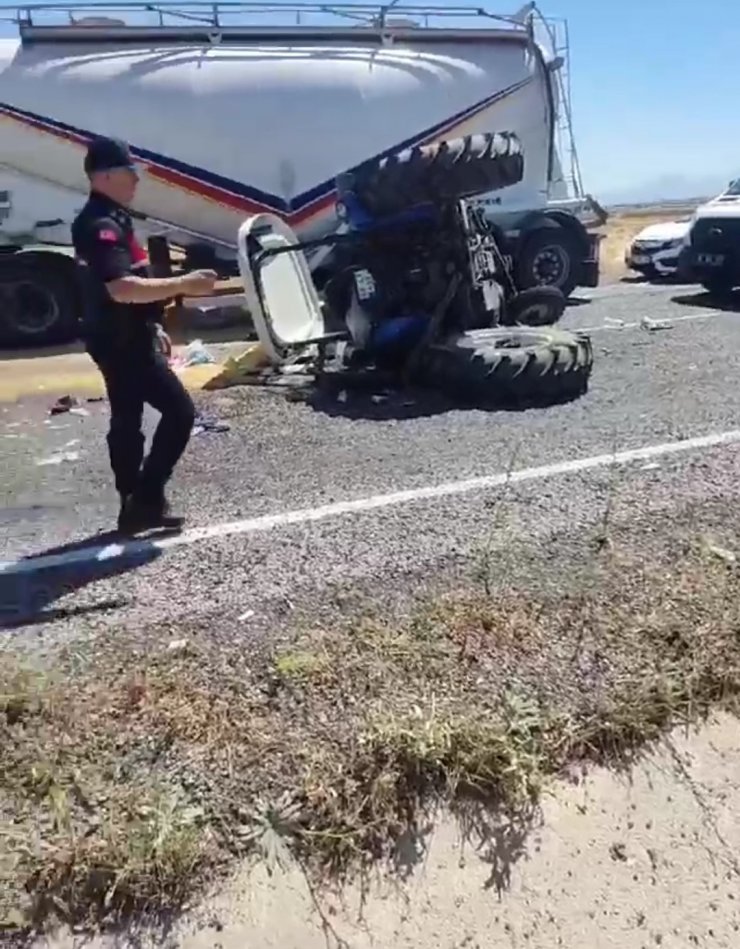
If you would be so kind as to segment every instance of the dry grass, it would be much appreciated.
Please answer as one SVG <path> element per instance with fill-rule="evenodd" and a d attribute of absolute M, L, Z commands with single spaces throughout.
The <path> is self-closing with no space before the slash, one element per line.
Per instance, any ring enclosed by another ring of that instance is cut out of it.
<path fill-rule="evenodd" d="M 56 655 L 50 674 L 6 662 L 0 672 L 0 920 L 7 929 L 44 925 L 54 918 L 90 923 L 111 922 L 129 913 L 175 907 L 235 855 L 258 854 L 274 866 L 296 858 L 308 873 L 339 873 L 396 857 L 396 842 L 420 831 L 428 807 L 435 802 L 493 804 L 526 825 L 544 782 L 576 759 L 623 761 L 673 723 L 694 720 L 718 703 L 733 708 L 740 690 L 740 583 L 732 557 L 710 547 L 697 545 L 660 564 L 603 555 L 598 584 L 577 596 L 543 598 L 520 593 L 451 595 L 400 623 L 366 617 L 344 628 L 303 630 L 270 654 L 212 646 L 206 636 L 168 648 L 169 631 L 147 630 L 145 639 L 118 630 L 83 657 L 70 648 Z"/>
<path fill-rule="evenodd" d="M 617 281 L 629 273 L 624 263 L 625 249 L 642 229 L 652 224 L 677 220 L 688 216 L 694 211 L 693 207 L 676 207 L 672 208 L 643 209 L 614 213 L 603 227 L 596 231 L 604 236 L 600 248 L 601 283 L 611 283 Z"/>

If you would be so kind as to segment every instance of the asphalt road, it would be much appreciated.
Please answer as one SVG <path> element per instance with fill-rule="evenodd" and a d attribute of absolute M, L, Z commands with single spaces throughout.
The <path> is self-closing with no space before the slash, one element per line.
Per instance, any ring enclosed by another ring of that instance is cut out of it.
<path fill-rule="evenodd" d="M 46 403 L 32 400 L 0 408 L 0 560 L 10 565 L 0 575 L 0 644 L 21 646 L 92 633 L 102 624 L 198 623 L 231 636 L 273 627 L 298 604 L 341 604 L 354 593 L 402 594 L 444 577 L 472 576 L 483 566 L 501 572 L 503 555 L 488 550 L 497 545 L 521 564 L 559 541 L 573 540 L 593 535 L 607 517 L 622 522 L 678 517 L 691 505 L 737 506 L 740 437 L 740 311 L 717 311 L 694 288 L 621 285 L 585 293 L 567 312 L 563 325 L 592 330 L 596 361 L 589 393 L 568 405 L 517 412 L 490 412 L 453 409 L 405 398 L 362 397 L 311 405 L 289 402 L 282 394 L 239 388 L 199 398 L 204 410 L 231 423 L 231 431 L 195 435 L 173 483 L 171 494 L 194 530 L 170 547 L 141 544 L 94 561 L 86 551 L 74 563 L 24 559 L 91 539 L 95 551 L 110 538 L 96 536 L 111 524 L 116 508 L 105 452 L 106 406 L 89 404 L 90 415 L 48 418 Z M 59 451 L 80 455 L 53 466 L 36 464 Z M 645 457 L 624 456 L 616 467 L 606 456 L 647 448 Z M 506 486 L 495 481 L 525 469 L 527 478 Z M 565 470 L 562 463 L 587 459 L 581 470 Z M 340 502 L 357 502 L 352 510 L 336 510 Z M 384 496 L 398 491 L 412 492 L 398 499 Z M 668 446 L 690 440 L 675 453 Z M 714 437 L 730 432 L 723 444 Z"/>

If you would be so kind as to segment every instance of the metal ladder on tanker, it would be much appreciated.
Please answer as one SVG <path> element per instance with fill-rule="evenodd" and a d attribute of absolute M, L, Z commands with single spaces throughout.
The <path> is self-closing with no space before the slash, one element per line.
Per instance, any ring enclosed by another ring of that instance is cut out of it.
<path fill-rule="evenodd" d="M 536 14 L 544 19 L 534 3 L 528 3 L 514 15 L 492 12 L 477 6 L 446 4 L 431 6 L 391 2 L 347 2 L 331 3 L 240 0 L 166 0 L 152 3 L 142 0 L 81 0 L 77 3 L 0 3 L 0 21 L 13 22 L 18 26 L 23 41 L 91 41 L 158 37 L 172 39 L 206 38 L 214 42 L 229 38 L 258 37 L 317 36 L 358 39 L 371 34 L 392 42 L 393 38 L 423 32 L 430 38 L 435 35 L 442 41 L 452 38 L 474 38 L 476 33 L 507 35 L 528 33 L 530 16 Z"/>

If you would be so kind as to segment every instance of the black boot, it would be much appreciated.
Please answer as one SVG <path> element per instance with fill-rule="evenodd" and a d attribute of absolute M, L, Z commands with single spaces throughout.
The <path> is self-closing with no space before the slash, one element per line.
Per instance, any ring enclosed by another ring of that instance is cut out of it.
<path fill-rule="evenodd" d="M 122 493 L 119 496 L 120 500 L 119 507 L 119 512 L 117 522 L 117 528 L 119 532 L 124 532 L 126 527 L 126 522 L 128 515 L 128 507 L 130 503 L 130 495 Z"/>
<path fill-rule="evenodd" d="M 173 514 L 169 504 L 164 496 L 156 500 L 151 500 L 132 495 L 126 499 L 119 520 L 119 530 L 125 533 L 132 534 L 155 529 L 180 530 L 184 523 L 184 517 Z"/>

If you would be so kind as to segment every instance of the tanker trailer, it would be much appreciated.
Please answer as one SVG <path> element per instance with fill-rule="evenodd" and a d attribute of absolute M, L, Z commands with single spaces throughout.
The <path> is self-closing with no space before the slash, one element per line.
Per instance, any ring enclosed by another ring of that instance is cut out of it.
<path fill-rule="evenodd" d="M 526 159 L 522 180 L 492 197 L 478 198 L 496 228 L 521 288 L 549 282 L 569 294 L 575 286 L 598 282 L 597 244 L 564 199 L 557 135 L 561 122 L 563 57 L 536 40 L 537 9 L 530 3 L 514 17 L 489 14 L 476 8 L 392 6 L 392 10 L 367 4 L 287 4 L 168 2 L 156 5 L 129 3 L 35 4 L 12 13 L 20 38 L 0 41 L 0 190 L 8 191 L 0 274 L 4 303 L 0 338 L 5 343 L 56 341 L 75 334 L 79 307 L 70 241 L 59 240 L 84 198 L 83 149 L 94 134 L 126 138 L 143 172 L 136 205 L 146 235 L 161 230 L 188 250 L 210 247 L 218 268 L 235 273 L 236 234 L 247 214 L 276 213 L 303 239 L 316 238 L 341 228 L 335 209 L 337 179 L 367 162 L 419 145 L 505 127 L 518 134 Z M 309 262 L 319 284 L 331 273 L 332 256 L 318 252 Z"/>

